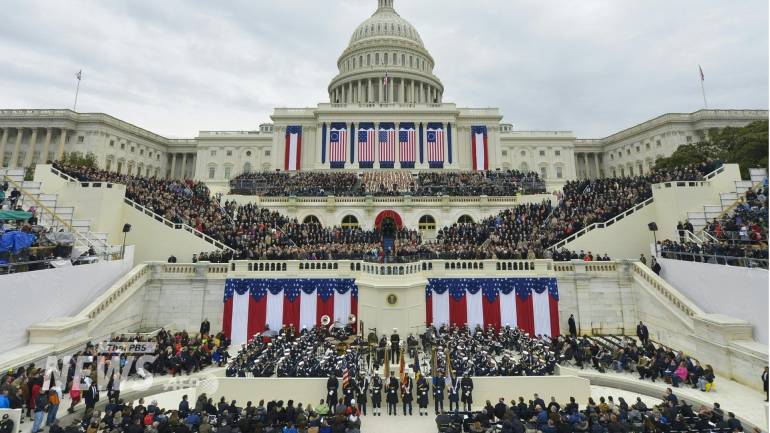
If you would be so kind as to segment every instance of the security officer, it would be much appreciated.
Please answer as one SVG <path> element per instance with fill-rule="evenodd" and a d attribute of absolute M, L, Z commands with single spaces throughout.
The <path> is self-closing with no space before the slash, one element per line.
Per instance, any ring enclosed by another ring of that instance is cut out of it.
<path fill-rule="evenodd" d="M 397 408 L 399 389 L 399 382 L 397 378 L 395 378 L 394 372 L 391 372 L 391 377 L 390 377 L 387 389 L 387 397 L 388 411 L 389 415 L 397 415 Z"/>
<path fill-rule="evenodd" d="M 428 416 L 428 412 L 427 407 L 428 403 L 429 385 L 427 379 L 421 375 L 417 382 L 417 400 L 419 411 L 419 416 Z"/>
<path fill-rule="evenodd" d="M 371 393 L 373 412 L 373 416 L 381 416 L 381 406 L 382 396 L 383 382 L 381 377 L 375 373 L 373 373 L 371 381 Z"/>
<path fill-rule="evenodd" d="M 460 384 L 462 392 L 462 396 L 461 398 L 464 405 L 464 411 L 471 412 L 472 400 L 473 382 L 469 375 L 466 373 L 462 379 Z"/>
<path fill-rule="evenodd" d="M 407 407 L 408 409 L 408 415 L 412 416 L 412 410 L 413 392 L 414 384 L 413 380 L 409 374 L 407 373 L 401 385 L 401 395 L 404 415 L 407 416 Z"/>
<path fill-rule="evenodd" d="M 377 352 L 377 365 L 373 368 L 376 370 L 382 365 L 384 364 L 384 360 L 387 349 L 388 342 L 387 338 L 384 333 L 378 343 Z M 392 363 L 392 360 L 389 360 L 389 363 Z"/>
<path fill-rule="evenodd" d="M 334 374 L 330 373 L 329 377 L 327 380 L 327 401 L 337 402 L 337 396 L 338 380 Z"/>
<path fill-rule="evenodd" d="M 438 373 L 438 375 L 432 378 L 433 384 L 433 393 L 435 414 L 437 415 L 444 410 L 443 402 L 444 400 L 444 390 L 446 386 L 446 382 L 443 373 Z"/>
<path fill-rule="evenodd" d="M 394 328 L 393 333 L 390 338 L 390 344 L 391 342 L 390 351 L 390 357 L 389 361 L 391 364 L 399 362 L 398 361 L 400 342 L 400 337 L 398 333 L 396 328 Z"/>

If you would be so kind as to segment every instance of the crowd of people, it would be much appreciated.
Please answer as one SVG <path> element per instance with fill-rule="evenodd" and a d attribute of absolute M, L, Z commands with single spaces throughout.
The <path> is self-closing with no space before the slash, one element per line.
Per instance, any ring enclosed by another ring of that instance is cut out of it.
<path fill-rule="evenodd" d="M 356 173 L 332 172 L 300 172 L 296 173 L 276 172 L 249 172 L 240 175 L 230 181 L 231 191 L 234 194 L 269 196 L 287 196 L 320 197 L 332 195 L 337 196 L 365 196 L 365 191 Z"/>
<path fill-rule="evenodd" d="M 559 250 L 547 251 L 546 254 L 546 259 L 550 253 L 550 258 L 555 261 L 569 261 L 573 260 L 594 261 L 611 261 L 611 259 L 606 252 L 603 256 L 597 254 L 595 257 L 591 251 L 586 252 L 583 250 L 576 252 L 563 248 Z"/>
<path fill-rule="evenodd" d="M 318 326 L 297 330 L 291 325 L 278 330 L 267 329 L 260 335 L 254 336 L 242 346 L 227 367 L 226 375 L 232 377 L 245 377 L 249 375 L 253 377 L 312 377 L 342 376 L 345 366 L 354 372 L 358 370 L 362 361 L 361 353 L 366 343 L 358 336 L 343 353 L 338 353 L 337 345 L 351 336 L 351 330 L 344 327 L 330 329 Z"/>
<path fill-rule="evenodd" d="M 703 405 L 695 407 L 668 389 L 657 404 L 648 406 L 639 396 L 632 404 L 619 396 L 616 401 L 612 396 L 593 398 L 583 407 L 572 397 L 566 402 L 559 403 L 553 396 L 547 403 L 536 394 L 527 401 L 521 395 L 517 401 L 512 399 L 508 404 L 502 396 L 494 406 L 491 401 L 487 401 L 483 410 L 471 414 L 461 413 L 456 414 L 442 412 L 436 418 L 437 430 L 442 433 L 452 433 L 464 431 L 475 433 L 491 432 L 516 433 L 535 431 L 546 433 L 572 432 L 577 433 L 599 433 L 642 432 L 646 433 L 699 431 L 728 432 L 743 432 L 743 426 L 732 412 L 725 413 L 717 402 L 710 407 Z"/>
<path fill-rule="evenodd" d="M 401 195 L 424 196 L 478 196 L 482 195 L 495 196 L 513 196 L 521 193 L 530 194 L 545 192 L 545 185 L 536 172 L 521 172 L 513 170 L 477 171 L 460 172 L 454 171 L 421 172 L 415 177 L 409 170 L 379 170 L 363 172 L 360 176 L 355 173 L 327 172 L 300 172 L 296 173 L 274 172 L 252 172 L 241 174 L 230 181 L 231 193 L 235 194 L 269 196 L 297 196 L 316 197 L 332 195 L 337 196 L 397 196 Z"/>
<path fill-rule="evenodd" d="M 666 240 L 660 243 L 659 247 L 663 257 L 687 261 L 724 264 L 749 267 L 767 267 L 768 251 L 767 243 L 768 237 L 768 186 L 764 185 L 756 190 L 752 189 L 746 192 L 734 209 L 722 216 L 707 223 L 704 231 L 707 235 L 702 243 L 686 236 L 686 232 L 693 232 L 694 228 L 689 221 L 678 224 L 677 229 L 679 236 L 679 241 Z"/>
<path fill-rule="evenodd" d="M 556 203 L 546 199 L 540 203 L 520 204 L 495 216 L 471 223 L 458 223 L 438 229 L 435 241 L 424 242 L 418 231 L 401 228 L 393 234 L 395 241 L 387 250 L 383 246 L 383 232 L 355 227 L 325 227 L 317 222 L 301 223 L 295 219 L 250 204 L 240 205 L 233 201 L 221 204 L 211 197 L 206 186 L 202 183 L 127 176 L 95 169 L 58 164 L 57 168 L 81 180 L 121 182 L 127 184 L 127 197 L 173 221 L 186 223 L 233 248 L 237 253 L 214 254 L 215 261 L 226 258 L 249 259 L 303 259 L 307 260 L 352 259 L 405 261 L 414 259 L 530 259 L 554 257 L 550 246 L 591 224 L 609 219 L 650 197 L 652 183 L 675 180 L 699 180 L 713 166 L 707 164 L 655 171 L 646 176 L 585 180 L 567 182 Z M 292 188 L 327 189 L 352 184 L 365 191 L 355 174 L 337 173 L 299 173 L 295 174 L 272 173 L 268 174 L 252 174 L 269 183 L 272 178 L 278 181 L 273 187 L 283 195 L 291 194 Z M 458 187 L 464 185 L 485 188 L 485 182 L 502 187 L 526 180 L 534 180 L 533 174 L 506 171 L 479 173 L 424 173 L 418 176 L 417 189 L 422 183 Z M 298 177 L 303 181 L 284 185 L 280 180 Z M 375 177 L 372 184 L 386 189 L 387 177 L 378 182 Z M 336 180 L 328 184 L 330 176 Z"/>

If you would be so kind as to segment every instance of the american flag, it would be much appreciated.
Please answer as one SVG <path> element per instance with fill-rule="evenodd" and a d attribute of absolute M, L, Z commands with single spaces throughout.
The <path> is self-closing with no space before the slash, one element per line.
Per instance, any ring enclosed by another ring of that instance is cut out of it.
<path fill-rule="evenodd" d="M 330 136 L 330 161 L 333 168 L 344 168 L 344 164 L 346 159 L 346 149 L 348 141 L 348 135 L 347 126 L 344 124 L 334 124 L 331 129 Z"/>
<path fill-rule="evenodd" d="M 414 125 L 410 123 L 408 124 L 401 124 L 399 131 L 400 160 L 402 168 L 414 168 L 416 141 L 416 133 Z"/>
<path fill-rule="evenodd" d="M 360 123 L 358 131 L 358 154 L 359 166 L 362 168 L 372 168 L 375 155 L 375 131 L 373 123 Z"/>
<path fill-rule="evenodd" d="M 429 166 L 438 168 L 443 167 L 445 140 L 445 133 L 443 127 L 439 126 L 438 127 L 429 125 L 427 131 L 428 155 Z"/>
<path fill-rule="evenodd" d="M 82 78 L 82 70 L 81 70 L 76 73 L 76 78 L 79 82 Z"/>
<path fill-rule="evenodd" d="M 700 65 L 699 66 L 698 65 L 699 69 L 699 70 L 701 81 L 705 81 L 705 77 L 702 69 Z"/>
<path fill-rule="evenodd" d="M 381 168 L 393 168 L 395 159 L 395 152 L 396 132 L 394 124 L 390 123 L 391 124 L 381 124 L 379 131 L 379 144 L 380 154 L 379 159 Z"/>
<path fill-rule="evenodd" d="M 349 370 L 347 360 L 346 362 L 345 360 L 344 367 L 342 378 L 342 388 L 344 389 L 348 387 L 350 379 L 349 378 Z"/>

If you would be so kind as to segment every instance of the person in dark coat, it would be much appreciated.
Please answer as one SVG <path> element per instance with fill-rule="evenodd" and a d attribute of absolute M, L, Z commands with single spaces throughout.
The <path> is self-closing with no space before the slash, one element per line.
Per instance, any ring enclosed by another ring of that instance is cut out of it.
<path fill-rule="evenodd" d="M 427 407 L 429 398 L 428 397 L 430 387 L 426 378 L 421 375 L 417 382 L 417 395 L 418 411 L 420 416 L 428 416 L 428 412 Z"/>
<path fill-rule="evenodd" d="M 647 326 L 642 323 L 641 320 L 637 326 L 636 333 L 638 338 L 639 338 L 643 345 L 646 345 L 649 338 L 649 332 Z"/>
<path fill-rule="evenodd" d="M 457 377 L 450 381 L 448 388 L 449 409 L 451 413 L 454 405 L 454 411 L 457 412 L 459 411 L 459 395 L 461 391 L 461 377 Z"/>
<path fill-rule="evenodd" d="M 577 329 L 575 320 L 573 314 L 570 314 L 568 321 L 569 332 L 570 334 L 573 338 L 577 336 Z"/>
<path fill-rule="evenodd" d="M 466 372 L 460 383 L 462 392 L 461 400 L 463 403 L 464 410 L 470 412 L 471 410 L 473 400 L 472 399 L 472 393 L 474 386 L 473 381 Z"/>
<path fill-rule="evenodd" d="M 200 333 L 208 335 L 210 331 L 210 323 L 207 318 L 204 318 L 204 319 L 200 326 Z"/>
<path fill-rule="evenodd" d="M 383 382 L 381 377 L 374 373 L 371 382 L 371 389 L 372 409 L 373 416 L 381 416 L 381 408 L 382 396 Z"/>
<path fill-rule="evenodd" d="M 412 378 L 407 374 L 401 384 L 401 396 L 404 415 L 412 415 L 412 409 L 413 393 L 414 383 Z"/>
<path fill-rule="evenodd" d="M 768 384 L 768 367 L 766 366 L 761 376 L 763 384 L 763 390 L 765 391 L 766 395 L 766 403 L 768 400 L 768 396 L 770 396 L 768 392 L 769 389 Z"/>
<path fill-rule="evenodd" d="M 446 387 L 446 381 L 442 373 L 438 373 L 438 375 L 432 378 L 433 384 L 433 394 L 435 414 L 437 415 L 444 411 L 444 391 Z"/>
<path fill-rule="evenodd" d="M 504 417 L 508 409 L 506 404 L 504 398 L 500 397 L 499 402 L 495 405 L 494 409 L 494 413 L 495 417 L 499 420 L 503 420 Z"/>
<path fill-rule="evenodd" d="M 386 398 L 388 406 L 388 415 L 397 415 L 397 407 L 399 391 L 399 381 L 395 377 L 394 373 L 391 371 L 391 376 L 388 383 L 387 390 L 387 396 Z"/>
<path fill-rule="evenodd" d="M 95 405 L 99 400 L 99 391 L 98 386 L 93 382 L 86 391 L 83 396 L 85 403 L 86 409 L 93 409 Z"/>
<path fill-rule="evenodd" d="M 337 402 L 337 397 L 338 379 L 334 374 L 330 374 L 327 380 L 327 401 L 332 402 Z"/>
<path fill-rule="evenodd" d="M 187 395 L 183 395 L 182 400 L 179 404 L 178 409 L 180 417 L 185 418 L 189 415 L 190 410 L 189 406 L 188 397 Z"/>
<path fill-rule="evenodd" d="M 367 394 L 369 387 L 369 379 L 362 374 L 361 374 L 359 378 L 357 387 L 356 388 L 356 398 L 355 398 L 360 414 L 367 415 Z"/>

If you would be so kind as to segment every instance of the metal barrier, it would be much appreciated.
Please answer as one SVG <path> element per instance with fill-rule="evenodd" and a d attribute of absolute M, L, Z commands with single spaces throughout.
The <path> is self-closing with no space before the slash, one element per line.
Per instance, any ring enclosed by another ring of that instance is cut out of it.
<path fill-rule="evenodd" d="M 698 253 L 671 251 L 662 250 L 660 254 L 663 258 L 711 264 L 735 266 L 754 268 L 761 268 L 768 269 L 768 259 L 764 259 L 748 257 L 725 256 L 714 254 Z"/>

